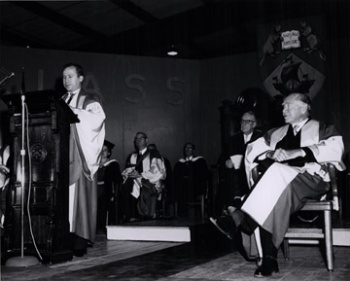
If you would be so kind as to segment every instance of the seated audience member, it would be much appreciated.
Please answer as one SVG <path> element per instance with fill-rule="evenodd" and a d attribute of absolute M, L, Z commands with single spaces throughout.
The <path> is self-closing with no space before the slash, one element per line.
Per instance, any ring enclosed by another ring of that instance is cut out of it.
<path fill-rule="evenodd" d="M 118 214 L 117 197 L 119 194 L 119 187 L 122 180 L 119 163 L 116 159 L 111 159 L 112 151 L 114 144 L 105 139 L 101 153 L 101 158 L 100 162 L 97 176 L 98 180 L 98 197 L 97 220 L 97 233 L 106 233 L 106 225 L 115 225 L 117 222 Z"/>
<path fill-rule="evenodd" d="M 194 152 L 196 146 L 192 143 L 185 143 L 183 150 L 184 158 L 180 158 L 174 167 L 173 177 L 174 181 L 174 187 L 176 195 L 177 201 L 177 212 L 179 217 L 189 217 L 189 208 L 188 203 L 193 202 L 199 201 L 201 196 L 206 196 L 210 177 L 210 172 L 208 168 L 206 160 L 201 156 L 196 156 Z"/>
<path fill-rule="evenodd" d="M 240 131 L 229 138 L 223 157 L 225 162 L 225 169 L 224 173 L 226 182 L 224 194 L 224 210 L 229 207 L 232 208 L 236 208 L 241 206 L 243 197 L 249 192 L 248 184 L 245 170 L 244 159 L 245 151 L 248 143 L 255 141 L 258 138 L 262 136 L 262 132 L 256 128 L 257 123 L 255 114 L 251 110 L 242 114 L 241 120 Z"/>
<path fill-rule="evenodd" d="M 6 195 L 5 197 L 6 192 L 6 188 L 9 182 L 10 170 L 8 166 L 9 162 L 10 152 L 10 148 L 9 146 L 5 146 L 1 148 L 0 149 L 0 198 L 1 202 L 0 215 L 0 228 L 3 229 L 4 227 L 6 203 Z M 1 233 L 3 232 L 1 229 Z"/>
<path fill-rule="evenodd" d="M 250 182 L 252 168 L 258 165 L 259 170 L 262 175 L 245 200 L 241 208 L 231 212 L 229 217 L 219 218 L 213 221 L 220 231 L 224 232 L 228 235 L 233 235 L 234 230 L 241 230 L 247 255 L 259 256 L 255 244 L 252 239 L 258 227 L 260 234 L 260 240 L 256 240 L 257 243 L 261 242 L 262 250 L 262 263 L 253 274 L 257 277 L 267 277 L 279 271 L 277 259 L 277 250 L 282 242 L 289 225 L 290 216 L 302 208 L 309 198 L 320 199 L 329 189 L 329 177 L 327 163 L 333 163 L 339 171 L 345 169 L 342 159 L 344 147 L 342 138 L 337 132 L 334 126 L 328 126 L 316 120 L 310 118 L 311 102 L 306 94 L 292 93 L 285 98 L 283 104 L 283 114 L 286 124 L 282 127 L 271 129 L 262 137 L 247 145 L 245 162 L 248 177 Z"/>
<path fill-rule="evenodd" d="M 165 216 L 167 212 L 166 210 L 168 206 L 169 195 L 171 191 L 171 187 L 172 171 L 170 161 L 162 155 L 160 153 L 156 145 L 152 143 L 148 145 L 148 150 L 153 150 L 159 153 L 159 157 L 161 157 L 164 163 L 166 172 L 166 178 L 163 180 L 161 180 L 160 189 L 158 190 L 159 194 L 157 200 L 157 204 L 156 209 L 157 217 Z"/>
<path fill-rule="evenodd" d="M 124 182 L 121 188 L 122 196 L 122 208 L 124 212 L 124 222 L 128 222 L 133 218 L 150 219 L 155 218 L 156 212 L 156 202 L 161 185 L 161 181 L 166 178 L 166 172 L 164 163 L 162 158 L 157 151 L 147 149 L 148 139 L 146 134 L 142 132 L 138 132 L 134 139 L 134 143 L 136 151 L 130 154 L 127 160 L 126 167 L 122 174 Z"/>

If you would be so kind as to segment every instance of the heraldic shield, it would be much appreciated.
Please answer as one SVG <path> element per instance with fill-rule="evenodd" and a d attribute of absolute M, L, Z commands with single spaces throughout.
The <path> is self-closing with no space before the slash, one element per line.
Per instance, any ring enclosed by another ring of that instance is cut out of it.
<path fill-rule="evenodd" d="M 265 88 L 270 95 L 275 98 L 287 96 L 289 93 L 296 92 L 308 95 L 312 100 L 322 88 L 326 77 L 326 62 L 327 58 L 323 39 L 326 38 L 326 31 L 323 17 L 311 17 L 306 19 L 298 19 L 285 21 L 278 23 L 262 24 L 257 26 L 257 36 L 260 72 L 262 76 L 262 81 Z"/>

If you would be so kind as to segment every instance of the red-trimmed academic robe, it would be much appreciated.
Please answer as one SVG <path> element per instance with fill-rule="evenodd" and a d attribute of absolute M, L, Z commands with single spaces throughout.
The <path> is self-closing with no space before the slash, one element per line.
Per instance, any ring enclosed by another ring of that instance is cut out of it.
<path fill-rule="evenodd" d="M 97 95 L 87 94 L 81 90 L 71 109 L 78 116 L 79 122 L 71 124 L 70 137 L 70 170 L 69 211 L 70 231 L 80 237 L 90 241 L 94 242 L 96 231 L 97 201 L 97 172 L 100 160 L 100 155 L 103 145 L 105 137 L 105 115 L 98 96 Z"/>
<path fill-rule="evenodd" d="M 327 126 L 315 120 L 310 120 L 301 128 L 300 135 L 300 147 L 307 150 L 314 162 L 308 162 L 301 165 L 293 166 L 293 160 L 290 164 L 274 163 L 269 167 L 254 187 L 247 199 L 242 206 L 242 210 L 255 220 L 259 225 L 272 234 L 272 238 L 274 245 L 278 248 L 282 242 L 289 225 L 289 221 L 291 214 L 301 209 L 309 198 L 319 198 L 329 190 L 329 176 L 326 168 L 328 163 L 334 164 L 338 170 L 344 170 L 345 166 L 342 161 L 342 157 L 344 149 L 342 137 L 338 134 L 334 126 Z M 266 133 L 263 137 L 248 145 L 246 155 L 245 162 L 248 180 L 251 184 L 251 172 L 253 168 L 258 160 L 263 161 L 266 156 L 267 151 L 275 150 L 279 142 L 283 141 L 290 129 L 290 125 L 288 124 L 277 129 L 273 129 Z M 247 247 L 248 243 L 244 242 L 248 256 L 257 256 L 256 249 Z"/>
<path fill-rule="evenodd" d="M 142 157 L 142 169 L 141 178 L 130 180 L 130 179 L 125 181 L 125 184 L 130 186 L 128 187 L 123 187 L 127 190 L 130 190 L 130 195 L 137 199 L 137 206 L 138 214 L 143 218 L 155 218 L 156 212 L 156 201 L 161 191 L 162 180 L 166 179 L 166 170 L 163 158 L 157 153 L 151 150 L 147 149 L 144 153 Z M 141 163 L 137 163 L 137 152 L 131 154 L 127 162 L 127 167 L 122 173 L 123 178 L 127 179 L 130 172 L 135 169 L 135 165 L 140 165 Z"/>

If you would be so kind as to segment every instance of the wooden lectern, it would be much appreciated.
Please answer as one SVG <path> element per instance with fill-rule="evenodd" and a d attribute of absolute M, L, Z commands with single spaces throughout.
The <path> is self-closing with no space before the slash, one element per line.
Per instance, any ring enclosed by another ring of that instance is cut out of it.
<path fill-rule="evenodd" d="M 76 116 L 54 90 L 44 90 L 46 91 L 30 92 L 25 94 L 25 103 L 28 109 L 25 125 L 25 167 L 24 196 L 25 200 L 24 223 L 23 231 L 24 235 L 24 254 L 38 256 L 37 249 L 43 258 L 42 263 L 53 263 L 71 260 L 73 256 L 70 247 L 70 238 L 68 214 L 69 194 L 69 142 L 70 124 L 78 121 Z M 11 170 L 12 175 L 7 193 L 7 200 L 3 252 L 5 259 L 19 254 L 21 250 L 22 239 L 21 232 L 21 199 L 22 193 L 21 182 L 22 178 L 21 173 L 22 117 L 21 110 L 21 94 L 12 94 L 3 96 L 4 102 L 8 105 L 9 117 L 10 148 L 12 161 Z M 29 197 L 29 216 L 27 211 Z"/>

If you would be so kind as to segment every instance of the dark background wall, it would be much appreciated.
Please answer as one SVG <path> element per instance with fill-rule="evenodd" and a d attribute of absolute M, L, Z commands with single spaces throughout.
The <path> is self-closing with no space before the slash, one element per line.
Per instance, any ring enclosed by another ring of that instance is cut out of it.
<path fill-rule="evenodd" d="M 62 84 L 60 78 L 63 65 L 68 62 L 76 62 L 82 64 L 86 72 L 85 88 L 101 94 L 105 101 L 107 138 L 116 144 L 114 155 L 123 165 L 126 157 L 133 149 L 132 142 L 134 134 L 138 131 L 145 131 L 149 136 L 149 141 L 157 144 L 160 152 L 170 159 L 172 165 L 181 155 L 184 142 L 191 141 L 197 144 L 197 153 L 206 157 L 209 164 L 216 164 L 221 148 L 220 115 L 219 108 L 224 100 L 235 101 L 244 90 L 251 88 L 258 88 L 266 100 L 266 96 L 259 69 L 259 54 L 251 53 L 200 61 L 138 57 L 73 52 L 1 47 L 0 52 L 0 64 L 17 75 L 2 89 L 2 93 L 7 92 L 18 93 L 20 89 L 22 68 L 24 66 L 26 92 L 56 88 Z M 313 116 L 323 121 L 334 123 L 343 136 L 348 152 L 350 132 L 349 111 L 350 107 L 349 80 L 350 75 L 348 23 L 330 22 L 326 25 L 328 30 L 327 45 L 326 80 L 321 90 L 313 100 Z M 0 107 L 2 112 L 6 110 L 6 106 L 1 100 Z M 2 120 L 2 135 L 6 125 Z M 273 120 L 279 116 L 272 116 Z"/>
<path fill-rule="evenodd" d="M 119 56 L 29 49 L 1 48 L 1 62 L 17 75 L 5 86 L 7 91 L 16 93 L 20 92 L 22 67 L 25 67 L 25 78 L 26 92 L 48 89 L 61 88 L 61 78 L 63 65 L 68 62 L 78 62 L 85 68 L 85 89 L 89 91 L 95 91 L 103 97 L 105 110 L 107 118 L 106 123 L 107 138 L 115 144 L 114 155 L 123 165 L 126 157 L 133 149 L 133 139 L 136 131 L 145 131 L 149 136 L 149 142 L 156 143 L 160 151 L 174 161 L 181 156 L 183 143 L 189 140 L 200 144 L 201 140 L 199 124 L 199 63 L 195 61 L 168 60 L 153 58 L 141 58 L 125 56 Z M 6 107 L 2 102 L 1 108 L 5 111 Z"/>

